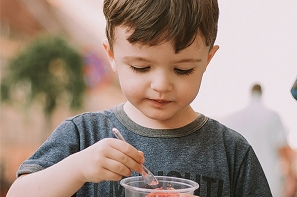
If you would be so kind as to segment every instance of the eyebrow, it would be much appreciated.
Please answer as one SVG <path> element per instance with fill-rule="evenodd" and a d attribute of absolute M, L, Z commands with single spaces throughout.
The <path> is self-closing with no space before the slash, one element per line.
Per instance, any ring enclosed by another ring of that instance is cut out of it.
<path fill-rule="evenodd" d="M 124 59 L 122 60 L 127 61 L 139 61 L 152 62 L 150 60 L 142 57 L 127 56 L 126 56 L 122 58 Z"/>
<path fill-rule="evenodd" d="M 123 60 L 128 61 L 138 61 L 153 62 L 148 59 L 141 57 L 127 56 L 123 58 Z M 193 63 L 202 62 L 202 59 L 188 58 L 184 58 L 186 59 L 182 59 L 174 62 L 175 63 Z"/>
<path fill-rule="evenodd" d="M 193 63 L 202 62 L 202 59 L 187 58 L 186 59 L 182 59 L 175 62 L 176 63 L 188 63 L 186 62 Z"/>

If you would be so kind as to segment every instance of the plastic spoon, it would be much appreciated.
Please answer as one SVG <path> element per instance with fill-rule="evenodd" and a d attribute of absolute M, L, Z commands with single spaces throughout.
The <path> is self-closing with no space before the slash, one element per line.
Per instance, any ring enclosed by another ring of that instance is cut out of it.
<path fill-rule="evenodd" d="M 151 186 L 155 186 L 159 184 L 158 180 L 155 177 L 151 171 L 147 169 L 143 164 L 142 167 L 143 165 L 143 170 L 141 174 L 145 179 L 147 182 L 147 184 Z M 116 138 L 126 142 L 125 140 L 121 134 L 118 129 L 114 128 L 113 127 L 112 131 L 116 137 Z"/>

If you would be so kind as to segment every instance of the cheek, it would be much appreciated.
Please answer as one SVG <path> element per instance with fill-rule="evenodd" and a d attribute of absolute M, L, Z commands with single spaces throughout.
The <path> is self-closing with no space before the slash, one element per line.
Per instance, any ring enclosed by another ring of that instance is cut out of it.
<path fill-rule="evenodd" d="M 195 77 L 195 78 L 186 82 L 184 81 L 182 81 L 184 82 L 179 84 L 178 92 L 179 98 L 185 102 L 190 102 L 194 100 L 198 93 L 200 88 L 201 82 L 201 78 L 197 77 Z"/>
<path fill-rule="evenodd" d="M 133 97 L 138 97 L 142 94 L 144 89 L 143 84 L 144 83 L 140 83 L 135 77 L 128 77 L 124 75 L 119 75 L 119 80 L 122 92 L 123 92 L 127 99 L 128 98 L 133 99 Z"/>

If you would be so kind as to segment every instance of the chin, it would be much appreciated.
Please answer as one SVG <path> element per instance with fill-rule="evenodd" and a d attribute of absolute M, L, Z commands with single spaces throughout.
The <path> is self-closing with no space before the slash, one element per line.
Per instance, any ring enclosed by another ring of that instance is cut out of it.
<path fill-rule="evenodd" d="M 171 118 L 172 116 L 168 114 L 168 111 L 167 113 L 157 112 L 152 113 L 148 112 L 142 112 L 146 117 L 156 121 L 165 121 Z"/>

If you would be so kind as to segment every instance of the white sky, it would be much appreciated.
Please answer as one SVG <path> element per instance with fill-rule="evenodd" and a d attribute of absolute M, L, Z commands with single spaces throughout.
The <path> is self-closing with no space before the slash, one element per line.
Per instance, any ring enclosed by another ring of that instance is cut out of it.
<path fill-rule="evenodd" d="M 219 1 L 220 7 L 219 31 L 216 43 L 221 47 L 209 66 L 204 76 L 200 91 L 192 105 L 196 110 L 214 118 L 220 119 L 220 118 L 244 107 L 249 100 L 251 85 L 256 82 L 261 84 L 263 88 L 263 101 L 266 106 L 278 112 L 288 132 L 290 132 L 289 137 L 290 144 L 297 149 L 297 101 L 290 95 L 290 90 L 297 76 L 297 0 L 264 0 L 260 1 L 254 0 L 249 1 Z"/>

